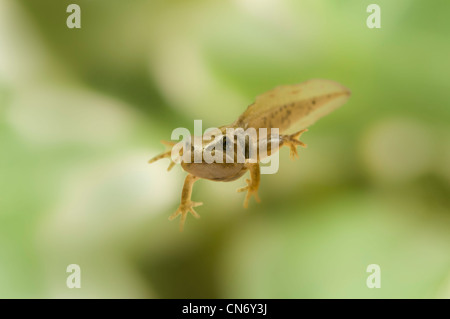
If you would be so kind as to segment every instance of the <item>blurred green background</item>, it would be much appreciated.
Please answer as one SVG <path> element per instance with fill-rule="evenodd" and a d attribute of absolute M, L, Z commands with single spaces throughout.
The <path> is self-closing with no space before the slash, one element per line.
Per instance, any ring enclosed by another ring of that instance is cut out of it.
<path fill-rule="evenodd" d="M 82 298 L 450 298 L 450 1 L 380 0 L 382 29 L 367 29 L 367 7 L 373 0 L 266 0 L 126 1 L 0 0 L 0 190 L 0 297 Z M 165 149 L 158 141 L 169 138 L 174 127 L 193 128 L 193 119 L 202 119 L 205 127 L 224 125 L 234 121 L 256 96 L 278 85 L 298 83 L 314 77 L 336 80 L 353 90 L 349 103 L 311 127 L 302 138 L 309 148 L 300 150 L 300 160 L 290 161 L 287 149 L 281 151 L 279 173 L 262 176 L 259 205 L 252 200 L 248 210 L 242 209 L 243 195 L 234 191 L 245 184 L 244 178 L 230 183 L 196 182 L 192 200 L 205 202 L 197 210 L 202 219 L 188 218 L 184 233 L 178 233 L 178 223 L 166 220 L 178 205 L 185 173 L 178 167 L 166 173 L 167 160 L 150 165 L 146 161 Z M 66 28 L 66 7 L 73 2 L 81 6 L 81 29 Z M 72 263 L 81 265 L 81 289 L 66 288 L 66 267 Z M 369 289 L 366 285 L 368 264 L 381 266 L 381 289 Z"/>

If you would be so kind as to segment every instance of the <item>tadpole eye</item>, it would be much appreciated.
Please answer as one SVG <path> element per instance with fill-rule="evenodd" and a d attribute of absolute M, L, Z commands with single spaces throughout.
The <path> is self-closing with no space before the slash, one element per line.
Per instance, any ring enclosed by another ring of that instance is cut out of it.
<path fill-rule="evenodd" d="M 222 147 L 223 151 L 227 151 L 233 149 L 234 145 L 233 141 L 230 137 L 226 136 L 223 136 L 222 141 Z"/>
<path fill-rule="evenodd" d="M 247 136 L 245 138 L 245 158 L 248 159 L 250 158 L 250 138 L 251 137 Z"/>
<path fill-rule="evenodd" d="M 228 145 L 231 144 L 229 140 L 228 141 L 228 137 L 224 136 L 222 140 L 223 148 L 223 150 L 226 150 Z"/>

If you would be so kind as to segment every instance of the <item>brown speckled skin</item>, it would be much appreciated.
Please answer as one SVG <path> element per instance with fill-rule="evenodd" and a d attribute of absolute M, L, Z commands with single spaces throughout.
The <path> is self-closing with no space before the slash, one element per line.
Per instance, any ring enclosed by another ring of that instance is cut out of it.
<path fill-rule="evenodd" d="M 296 146 L 306 146 L 296 138 L 317 120 L 344 104 L 350 96 L 350 90 L 335 81 L 316 79 L 293 85 L 280 86 L 257 97 L 254 103 L 249 106 L 233 124 L 219 128 L 224 135 L 226 128 L 241 128 L 245 130 L 249 128 L 255 128 L 258 133 L 258 140 L 273 137 L 267 136 L 259 136 L 258 128 L 266 128 L 270 135 L 270 129 L 279 128 L 279 147 L 289 146 L 291 150 L 291 156 L 297 155 Z M 260 180 L 259 157 L 257 163 L 237 163 L 236 159 L 233 163 L 208 163 L 204 162 L 194 163 L 192 154 L 191 163 L 181 162 L 182 168 L 189 173 L 184 184 L 180 206 L 170 218 L 171 220 L 181 214 L 180 229 L 182 230 L 187 213 L 191 212 L 195 217 L 199 217 L 193 208 L 202 204 L 193 202 L 190 199 L 194 182 L 200 178 L 216 181 L 232 181 L 240 178 L 249 169 L 251 179 L 247 179 L 247 186 L 237 190 L 240 191 L 248 191 L 244 204 L 246 208 L 252 194 L 258 200 L 257 192 Z M 170 157 L 170 151 L 151 159 L 150 163 L 162 158 Z M 202 150 L 211 142 L 203 140 L 201 144 Z M 271 150 L 270 154 L 275 152 L 280 148 Z"/>
<path fill-rule="evenodd" d="M 287 130 L 294 123 L 298 121 L 298 119 L 304 118 L 314 111 L 321 108 L 321 107 L 332 99 L 348 95 L 349 95 L 349 92 L 338 92 L 321 96 L 312 97 L 305 100 L 290 102 L 286 104 L 280 105 L 278 107 L 269 109 L 263 112 L 256 112 L 253 115 L 253 109 L 259 107 L 254 104 L 250 105 L 246 111 L 240 116 L 233 126 L 237 127 L 241 127 L 245 129 L 249 127 L 260 128 L 266 128 L 269 130 L 272 128 L 278 128 L 281 133 Z"/>

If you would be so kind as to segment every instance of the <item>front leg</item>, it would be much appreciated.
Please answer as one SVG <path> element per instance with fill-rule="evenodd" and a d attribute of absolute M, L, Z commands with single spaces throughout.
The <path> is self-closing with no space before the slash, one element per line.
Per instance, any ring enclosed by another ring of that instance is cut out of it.
<path fill-rule="evenodd" d="M 260 181 L 260 168 L 259 163 L 246 163 L 246 166 L 249 170 L 251 179 L 246 179 L 247 185 L 247 186 L 238 189 L 237 192 L 242 192 L 247 190 L 248 191 L 244 201 L 244 208 L 247 208 L 249 200 L 252 194 L 254 195 L 256 201 L 260 203 L 260 200 L 257 193 L 259 187 Z"/>
<path fill-rule="evenodd" d="M 199 218 L 200 216 L 195 212 L 194 208 L 203 204 L 202 202 L 195 202 L 191 201 L 192 190 L 194 182 L 200 178 L 190 174 L 186 177 L 184 184 L 181 196 L 181 202 L 176 212 L 172 214 L 169 218 L 169 220 L 173 220 L 179 215 L 181 214 L 180 225 L 180 231 L 183 231 L 184 224 L 189 211 L 194 217 Z"/>
<path fill-rule="evenodd" d="M 170 149 L 170 150 L 163 153 L 157 156 L 156 156 L 148 161 L 150 164 L 159 160 L 159 159 L 168 158 L 170 159 L 170 163 L 168 169 L 167 167 L 167 171 L 169 171 L 174 167 L 175 163 L 172 159 L 172 149 L 173 147 L 176 143 L 170 141 L 166 141 L 162 140 L 161 143 L 171 148 Z"/>

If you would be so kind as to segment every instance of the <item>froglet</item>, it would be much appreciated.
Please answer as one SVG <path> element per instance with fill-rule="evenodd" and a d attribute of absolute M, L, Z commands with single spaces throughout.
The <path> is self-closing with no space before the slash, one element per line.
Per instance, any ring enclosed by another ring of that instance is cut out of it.
<path fill-rule="evenodd" d="M 181 202 L 178 208 L 168 219 L 173 220 L 180 214 L 180 230 L 182 230 L 189 211 L 195 218 L 199 217 L 194 208 L 204 203 L 191 201 L 193 183 L 199 179 L 206 179 L 214 181 L 232 181 L 238 179 L 249 170 L 251 179 L 246 179 L 247 186 L 237 189 L 238 193 L 247 191 L 243 207 L 248 207 L 249 200 L 253 194 L 256 201 L 260 201 L 257 193 L 260 183 L 260 162 L 263 157 L 258 154 L 259 147 L 264 144 L 267 149 L 267 157 L 278 151 L 283 146 L 289 147 L 291 158 L 298 157 L 297 146 L 306 147 L 304 143 L 299 140 L 300 135 L 311 125 L 319 119 L 344 104 L 349 98 L 351 93 L 349 89 L 334 81 L 321 79 L 312 79 L 299 84 L 279 86 L 257 97 L 254 103 L 245 110 L 234 123 L 220 127 L 217 132 L 201 137 L 191 137 L 190 144 L 190 154 L 186 155 L 183 150 L 173 152 L 176 145 L 174 142 L 161 141 L 171 149 L 151 159 L 149 163 L 168 157 L 171 161 L 168 171 L 176 164 L 173 158 L 173 154 L 178 155 L 178 162 L 187 173 L 181 195 Z M 247 130 L 252 127 L 258 132 L 255 139 L 238 139 L 242 145 L 239 145 L 237 137 L 228 135 L 228 129 Z M 206 151 L 224 160 L 215 162 L 207 161 L 203 158 L 199 161 L 194 160 L 195 155 Z M 250 158 L 249 151 L 252 147 L 256 149 L 256 157 Z M 227 153 L 230 149 L 236 151 L 231 157 Z M 243 156 L 243 161 L 235 160 L 239 154 Z M 272 134 L 272 129 L 278 129 L 278 134 Z M 267 133 L 261 133 L 261 129 L 266 129 Z M 241 154 L 237 150 L 241 146 Z"/>

